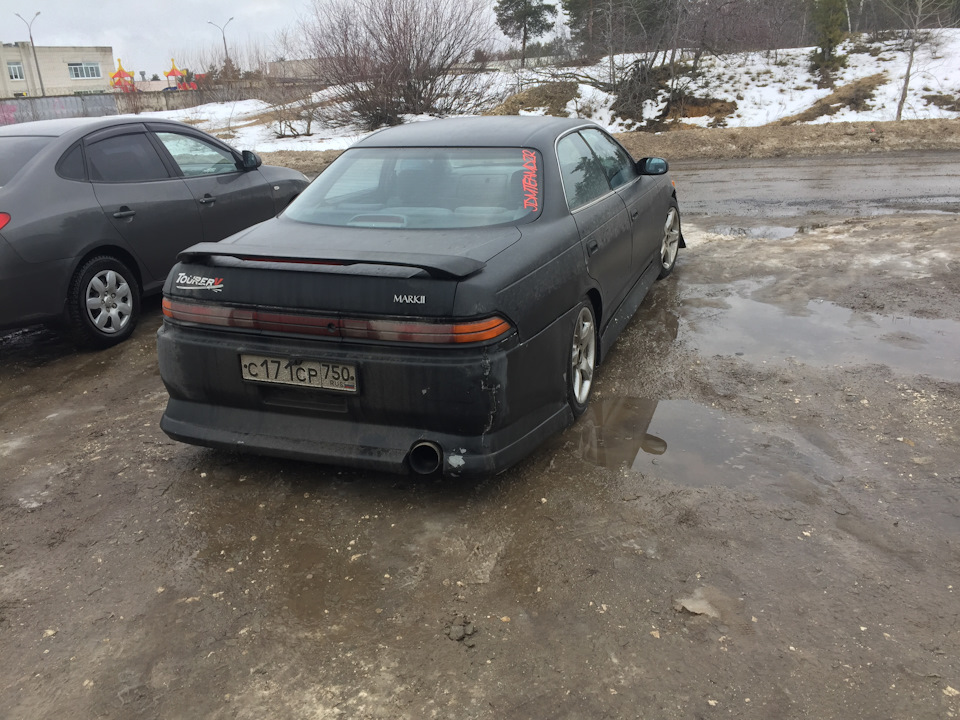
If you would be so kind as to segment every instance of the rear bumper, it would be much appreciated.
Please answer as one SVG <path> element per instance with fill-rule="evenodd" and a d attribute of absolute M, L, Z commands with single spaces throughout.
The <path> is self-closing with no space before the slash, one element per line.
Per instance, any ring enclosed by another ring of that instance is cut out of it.
<path fill-rule="evenodd" d="M 475 348 L 397 348 L 349 343 L 257 336 L 165 324 L 157 334 L 160 371 L 170 397 L 160 428 L 173 439 L 197 445 L 398 473 L 409 473 L 409 451 L 420 442 L 434 443 L 441 448 L 443 475 L 476 476 L 495 474 L 518 462 L 548 437 L 574 421 L 564 394 L 568 331 L 565 317 L 525 344 L 514 337 L 495 345 Z M 248 382 L 241 378 L 239 356 L 242 352 L 276 357 L 311 358 L 348 363 L 356 366 L 359 390 L 356 395 Z"/>
<path fill-rule="evenodd" d="M 408 457 L 413 446 L 422 441 L 437 443 L 442 453 L 441 470 L 444 475 L 459 477 L 489 476 L 503 471 L 523 458 L 550 436 L 573 421 L 568 407 L 546 414 L 543 421 L 521 434 L 512 426 L 487 436 L 468 436 L 426 431 L 413 427 L 393 427 L 318 417 L 306 418 L 271 412 L 219 407 L 170 399 L 160 427 L 169 436 L 178 441 L 219 449 L 254 452 L 258 454 L 402 474 L 410 472 Z"/>
<path fill-rule="evenodd" d="M 0 329 L 22 326 L 61 319 L 66 297 L 66 289 L 72 261 L 68 259 L 36 264 L 26 263 L 0 236 Z"/>

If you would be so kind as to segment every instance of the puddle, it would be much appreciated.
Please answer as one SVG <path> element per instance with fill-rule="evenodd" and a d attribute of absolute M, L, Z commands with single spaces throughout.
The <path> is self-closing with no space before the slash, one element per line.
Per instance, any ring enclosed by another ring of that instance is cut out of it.
<path fill-rule="evenodd" d="M 804 229 L 795 227 L 768 225 L 761 225 L 746 227 L 723 225 L 709 227 L 708 232 L 719 235 L 755 238 L 760 239 L 781 240 L 789 238 L 794 236 Z"/>
<path fill-rule="evenodd" d="M 784 494 L 810 504 L 819 502 L 819 483 L 843 476 L 843 470 L 823 451 L 804 438 L 778 434 L 774 429 L 731 417 L 718 410 L 682 400 L 662 401 L 628 398 L 593 402 L 578 424 L 580 454 L 586 460 L 604 467 L 627 467 L 645 473 L 656 474 L 679 484 L 696 487 L 723 486 L 732 488 L 746 486 L 759 495 L 774 496 Z"/>
<path fill-rule="evenodd" d="M 883 364 L 900 373 L 911 375 L 921 374 L 953 382 L 960 381 L 960 323 L 954 320 L 893 317 L 853 311 L 827 302 L 810 301 L 800 314 L 787 312 L 777 306 L 734 295 L 710 303 L 711 307 L 698 307 L 697 300 L 683 306 L 685 339 L 704 355 L 738 355 L 753 363 L 790 358 L 819 366 L 836 365 Z"/>

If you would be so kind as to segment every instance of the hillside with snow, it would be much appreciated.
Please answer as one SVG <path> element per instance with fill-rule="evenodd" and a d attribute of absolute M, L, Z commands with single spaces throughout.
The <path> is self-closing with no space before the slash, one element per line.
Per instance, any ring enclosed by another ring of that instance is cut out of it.
<path fill-rule="evenodd" d="M 894 121 L 908 62 L 907 54 L 892 41 L 870 42 L 860 38 L 846 41 L 840 51 L 847 56 L 846 66 L 835 74 L 833 87 L 821 88 L 810 69 L 811 47 L 756 53 L 743 53 L 703 58 L 697 73 L 680 78 L 683 95 L 709 101 L 703 107 L 725 110 L 724 114 L 690 114 L 674 121 L 702 127 L 752 127 L 784 122 L 823 123 L 842 121 Z M 495 70 L 476 75 L 491 109 L 513 93 L 577 76 L 562 112 L 570 116 L 590 118 L 614 132 L 644 128 L 661 118 L 667 103 L 666 91 L 644 105 L 641 118 L 627 119 L 618 116 L 612 109 L 617 98 L 582 80 L 593 77 L 599 85 L 608 80 L 611 63 L 607 57 L 594 66 L 576 69 L 543 67 L 512 71 Z M 366 133 L 351 127 L 330 128 L 314 122 L 311 135 L 278 138 L 278 124 L 271 120 L 273 108 L 267 102 L 248 100 L 239 102 L 215 103 L 156 115 L 183 120 L 225 139 L 235 146 L 262 152 L 289 150 L 338 150 L 348 147 Z M 938 30 L 934 40 L 917 50 L 902 119 L 960 118 L 960 29 Z M 622 72 L 634 58 L 618 55 L 613 66 Z M 549 108 L 532 106 L 518 110 L 524 114 L 547 114 Z M 410 121 L 430 120 L 429 116 L 406 118 Z"/>

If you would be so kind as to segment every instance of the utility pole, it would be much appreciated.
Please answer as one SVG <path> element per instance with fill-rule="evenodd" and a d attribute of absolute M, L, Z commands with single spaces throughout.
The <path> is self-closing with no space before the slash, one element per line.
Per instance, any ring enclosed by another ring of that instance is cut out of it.
<path fill-rule="evenodd" d="M 14 14 L 23 21 L 28 26 L 28 33 L 32 51 L 35 67 L 40 84 L 41 91 L 41 95 L 45 97 L 45 90 L 41 72 L 37 57 L 36 50 L 32 34 L 32 24 L 40 13 L 38 10 L 29 22 L 18 13 Z"/>

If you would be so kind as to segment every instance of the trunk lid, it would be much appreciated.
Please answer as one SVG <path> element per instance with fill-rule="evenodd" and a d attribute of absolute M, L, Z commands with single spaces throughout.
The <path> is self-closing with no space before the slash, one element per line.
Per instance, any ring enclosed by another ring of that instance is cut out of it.
<path fill-rule="evenodd" d="M 377 316 L 451 317 L 458 282 L 482 271 L 488 260 L 521 238 L 515 226 L 469 229 L 415 230 L 317 226 L 280 218 L 257 225 L 218 243 L 200 243 L 182 252 L 164 287 L 164 295 L 225 304 L 287 309 L 296 311 Z"/>

